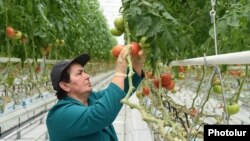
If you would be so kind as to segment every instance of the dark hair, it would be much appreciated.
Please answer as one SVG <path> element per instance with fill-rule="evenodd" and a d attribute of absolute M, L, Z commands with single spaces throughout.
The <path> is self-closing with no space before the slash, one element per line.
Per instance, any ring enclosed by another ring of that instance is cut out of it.
<path fill-rule="evenodd" d="M 60 82 L 66 82 L 66 83 L 70 82 L 70 75 L 68 69 L 69 71 L 69 67 L 68 67 L 62 72 L 61 77 L 59 81 Z M 60 86 L 58 86 L 58 90 L 56 94 L 56 95 L 59 100 L 65 98 L 67 96 L 67 92 L 63 90 Z"/>

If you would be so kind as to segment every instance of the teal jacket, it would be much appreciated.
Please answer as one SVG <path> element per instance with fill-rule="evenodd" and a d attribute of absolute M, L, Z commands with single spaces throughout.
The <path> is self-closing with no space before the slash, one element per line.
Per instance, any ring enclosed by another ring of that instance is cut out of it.
<path fill-rule="evenodd" d="M 126 77 L 124 91 L 115 84 L 114 83 L 110 83 L 107 88 L 97 92 L 92 92 L 88 100 L 90 106 L 86 106 L 81 103 L 73 98 L 67 97 L 58 101 L 49 111 L 46 121 L 50 141 L 118 141 L 118 139 L 112 123 L 117 116 L 123 104 L 120 102 L 125 96 L 128 90 L 128 80 Z M 137 88 L 145 74 L 141 78 L 136 72 L 132 78 L 134 87 Z"/>

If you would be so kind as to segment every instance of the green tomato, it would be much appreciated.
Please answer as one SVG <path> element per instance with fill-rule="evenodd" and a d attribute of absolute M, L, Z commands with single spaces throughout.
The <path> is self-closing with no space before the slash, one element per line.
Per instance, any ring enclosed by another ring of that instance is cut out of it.
<path fill-rule="evenodd" d="M 222 94 L 222 90 L 221 85 L 217 85 L 219 84 L 213 86 L 213 91 L 217 94 Z"/>
<path fill-rule="evenodd" d="M 219 78 L 215 77 L 212 82 L 212 85 L 220 85 L 221 82 Z"/>
<path fill-rule="evenodd" d="M 124 32 L 116 28 L 113 28 L 110 30 L 112 35 L 117 36 L 121 36 L 123 33 Z"/>
<path fill-rule="evenodd" d="M 22 32 L 20 31 L 16 31 L 14 36 L 12 37 L 15 39 L 21 39 L 22 35 Z"/>
<path fill-rule="evenodd" d="M 233 115 L 239 112 L 240 108 L 239 104 L 237 103 L 231 103 L 233 104 L 229 104 L 226 106 L 227 110 L 229 116 Z M 225 112 L 225 109 L 224 110 Z"/>
<path fill-rule="evenodd" d="M 65 45 L 65 41 L 62 39 L 60 40 L 59 41 L 59 46 L 64 46 Z"/>
<path fill-rule="evenodd" d="M 183 73 L 178 73 L 178 79 L 181 80 L 185 79 L 185 74 Z"/>
<path fill-rule="evenodd" d="M 124 20 L 122 16 L 115 18 L 114 22 L 114 26 L 118 29 L 124 31 Z"/>

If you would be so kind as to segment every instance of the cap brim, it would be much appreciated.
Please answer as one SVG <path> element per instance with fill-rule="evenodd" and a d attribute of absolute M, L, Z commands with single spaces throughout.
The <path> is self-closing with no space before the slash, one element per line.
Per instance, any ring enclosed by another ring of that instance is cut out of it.
<path fill-rule="evenodd" d="M 83 54 L 79 56 L 72 60 L 70 64 L 74 62 L 81 64 L 83 66 L 85 66 L 88 61 L 90 60 L 90 56 L 87 54 Z"/>

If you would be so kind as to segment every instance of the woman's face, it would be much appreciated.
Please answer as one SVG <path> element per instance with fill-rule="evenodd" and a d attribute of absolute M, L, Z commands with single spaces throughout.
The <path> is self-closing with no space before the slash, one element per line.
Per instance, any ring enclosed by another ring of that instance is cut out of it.
<path fill-rule="evenodd" d="M 72 63 L 69 68 L 70 82 L 69 80 L 68 86 L 70 89 L 70 93 L 82 95 L 80 94 L 90 94 L 92 90 L 91 84 L 89 80 L 90 76 L 87 73 L 86 74 L 84 69 L 80 64 L 76 63 Z"/>

